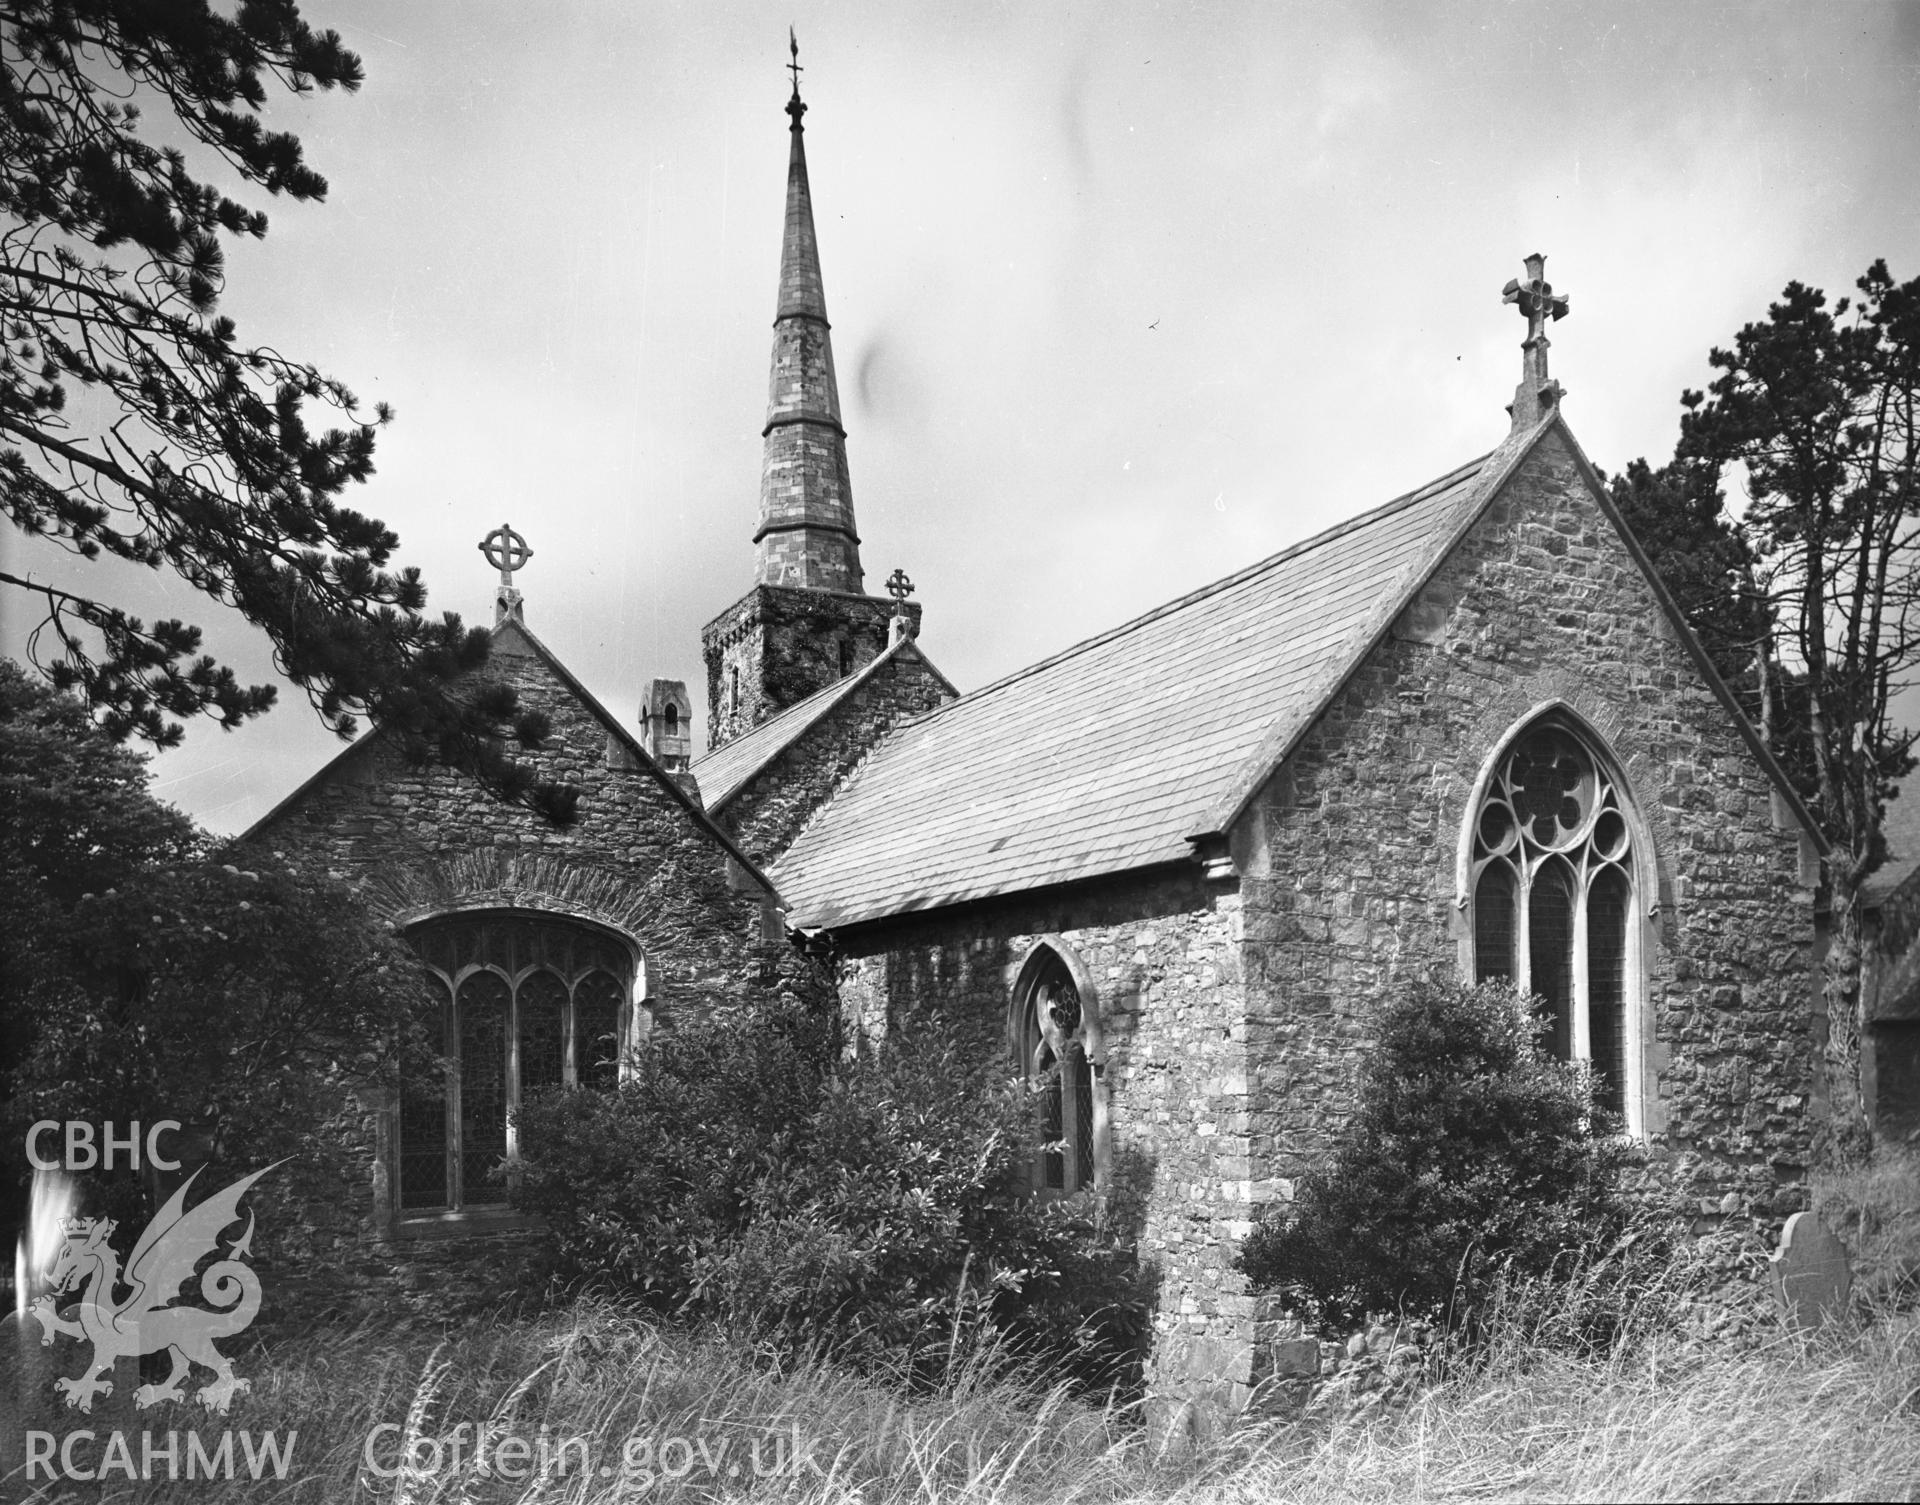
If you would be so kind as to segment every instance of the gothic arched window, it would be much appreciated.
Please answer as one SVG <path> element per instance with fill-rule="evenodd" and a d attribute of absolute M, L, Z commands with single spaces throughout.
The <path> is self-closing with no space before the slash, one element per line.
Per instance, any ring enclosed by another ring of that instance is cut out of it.
<path fill-rule="evenodd" d="M 1598 1078 L 1600 1102 L 1631 1128 L 1636 1126 L 1634 1032 L 1638 946 L 1634 924 L 1634 850 L 1627 808 L 1614 778 L 1579 735 L 1557 722 L 1546 722 L 1525 732 L 1497 764 L 1473 818 L 1470 875 L 1473 974 L 1476 982 L 1505 978 L 1537 999 L 1551 1053 L 1561 1060 L 1590 1061 Z"/>
<path fill-rule="evenodd" d="M 432 1044 L 453 1066 L 446 1079 L 403 1081 L 400 1102 L 397 1206 L 404 1212 L 461 1209 L 504 1204 L 507 1186 L 492 1172 L 517 1154 L 511 1114 L 526 1097 L 543 1088 L 616 1086 L 635 967 L 629 947 L 604 932 L 549 916 L 523 913 L 457 915 L 424 923 L 409 938 L 438 983 L 427 1013 Z"/>
<path fill-rule="evenodd" d="M 1064 959 L 1050 947 L 1041 947 L 1024 970 L 1014 998 L 1013 1042 L 1023 1083 L 1036 1102 L 1036 1138 L 1028 1164 L 1028 1185 L 1034 1195 L 1063 1198 L 1094 1187 L 1102 1179 L 1097 1161 L 1098 1119 L 1096 1071 L 1092 1059 L 1096 1022 Z"/>

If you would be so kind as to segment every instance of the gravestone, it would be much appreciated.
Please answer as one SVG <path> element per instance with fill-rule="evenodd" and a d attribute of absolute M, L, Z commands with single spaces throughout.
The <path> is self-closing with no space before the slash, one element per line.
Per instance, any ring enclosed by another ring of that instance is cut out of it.
<path fill-rule="evenodd" d="M 1769 1258 L 1769 1277 L 1776 1299 L 1789 1326 L 1802 1331 L 1813 1331 L 1842 1316 L 1846 1309 L 1853 1281 L 1846 1245 L 1811 1212 L 1799 1212 L 1787 1220 L 1779 1247 Z"/>

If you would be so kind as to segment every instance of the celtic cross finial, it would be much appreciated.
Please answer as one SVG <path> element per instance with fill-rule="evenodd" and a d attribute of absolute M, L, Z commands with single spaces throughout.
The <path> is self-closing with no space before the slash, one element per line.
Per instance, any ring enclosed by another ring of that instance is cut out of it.
<path fill-rule="evenodd" d="M 496 594 L 496 627 L 509 617 L 520 618 L 523 595 L 512 585 L 512 576 L 529 561 L 533 553 L 524 537 L 505 523 L 488 534 L 479 546 L 483 556 L 501 573 Z"/>
<path fill-rule="evenodd" d="M 1570 311 L 1570 297 L 1555 293 L 1544 277 L 1545 254 L 1536 253 L 1525 257 L 1526 279 L 1510 279 L 1503 289 L 1503 302 L 1516 305 L 1527 320 L 1527 336 L 1523 343 L 1523 378 L 1510 408 L 1516 431 L 1532 427 L 1564 396 L 1564 389 L 1548 375 L 1547 352 L 1551 343 L 1546 334 L 1546 323 L 1566 317 Z"/>
<path fill-rule="evenodd" d="M 915 588 L 913 583 L 903 570 L 896 567 L 885 583 L 886 590 L 899 603 L 903 603 L 911 594 Z"/>

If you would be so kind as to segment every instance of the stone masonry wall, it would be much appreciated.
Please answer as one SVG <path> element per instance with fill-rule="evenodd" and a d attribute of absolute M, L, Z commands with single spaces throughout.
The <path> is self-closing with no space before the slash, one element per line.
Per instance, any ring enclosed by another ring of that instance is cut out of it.
<path fill-rule="evenodd" d="M 1209 883 L 1184 867 L 993 904 L 930 920 L 903 919 L 840 935 L 842 1001 L 854 1031 L 869 1038 L 931 1013 L 977 1032 L 979 1046 L 1014 1064 L 1006 1028 L 1012 989 L 1029 951 L 1044 938 L 1077 954 L 1092 980 L 1103 1048 L 1094 1053 L 1111 1136 L 1105 1201 L 1112 1226 L 1131 1234 L 1158 1279 L 1150 1380 L 1160 1389 L 1161 1370 L 1208 1373 L 1219 1404 L 1238 1407 L 1255 1375 L 1251 1332 L 1253 1301 L 1231 1263 L 1252 1216 L 1244 991 L 1240 975 L 1240 900 L 1231 883 Z"/>
<path fill-rule="evenodd" d="M 890 621 L 896 609 L 893 600 L 833 591 L 758 585 L 701 630 L 709 697 L 708 748 L 717 748 L 877 657 L 888 646 Z M 922 607 L 918 602 L 906 602 L 903 607 L 917 635 Z M 729 670 L 738 675 L 739 702 L 730 701 L 727 692 Z"/>
<path fill-rule="evenodd" d="M 497 633 L 488 672 L 514 685 L 525 706 L 546 711 L 553 731 L 541 750 L 525 755 L 542 776 L 568 781 L 581 790 L 580 820 L 566 831 L 484 794 L 469 777 L 438 766 L 414 766 L 395 748 L 377 741 L 351 751 L 249 836 L 260 860 L 311 861 L 356 887 L 374 911 L 402 927 L 450 911 L 503 908 L 545 911 L 599 923 L 631 937 L 644 956 L 645 1006 L 655 1028 L 671 1028 L 674 1020 L 752 1000 L 803 963 L 784 940 L 765 892 L 698 817 L 643 766 L 536 653 L 529 640 L 511 626 Z M 344 1248 L 395 1231 L 387 1190 L 395 1129 L 392 1096 L 370 1086 L 344 1111 L 340 1127 L 363 1146 L 368 1183 L 339 1207 L 313 1211 L 307 1241 L 345 1270 Z"/>
<path fill-rule="evenodd" d="M 953 699 L 952 692 L 915 648 L 906 645 L 734 795 L 717 817 L 751 857 L 764 865 L 783 853 L 804 825 L 893 726 Z"/>
<path fill-rule="evenodd" d="M 741 996 L 756 972 L 748 957 L 761 940 L 764 891 L 730 860 L 724 848 L 654 776 L 637 765 L 510 626 L 497 637 L 489 671 L 514 686 L 526 706 L 547 712 L 553 732 L 543 748 L 524 757 L 542 775 L 579 787 L 581 819 L 569 830 L 555 829 L 535 814 L 488 797 L 469 777 L 437 766 L 412 767 L 394 747 L 376 746 L 355 753 L 252 835 L 255 846 L 323 857 L 331 871 L 357 885 L 374 908 L 402 925 L 448 910 L 493 907 L 541 908 L 599 922 L 633 936 L 645 954 L 649 1006 L 657 1016 L 710 1008 Z"/>
<path fill-rule="evenodd" d="M 1742 1210 L 1777 1219 L 1797 1208 L 1810 1141 L 1813 910 L 1809 850 L 1726 711 L 1704 681 L 1555 433 L 1545 438 L 1421 597 L 1325 711 L 1234 835 L 1243 880 L 1254 1176 L 1279 1193 L 1320 1155 L 1346 1114 L 1378 1000 L 1403 979 L 1460 976 L 1467 922 L 1456 896 L 1456 850 L 1478 773 L 1502 736 L 1532 709 L 1559 700 L 1586 719 L 1619 759 L 1655 850 L 1659 893 L 1637 896 L 1643 922 L 1646 1196 L 1708 1219 Z"/>

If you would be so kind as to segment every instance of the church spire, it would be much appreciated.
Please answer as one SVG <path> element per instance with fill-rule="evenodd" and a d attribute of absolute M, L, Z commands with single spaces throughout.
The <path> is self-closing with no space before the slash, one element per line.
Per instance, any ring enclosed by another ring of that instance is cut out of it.
<path fill-rule="evenodd" d="M 807 107 L 800 97 L 797 41 L 790 30 L 792 94 L 785 108 L 790 120 L 791 145 L 781 266 L 764 440 L 759 523 L 755 536 L 758 583 L 857 593 L 863 589 L 848 470 L 806 165 L 802 119 Z"/>

